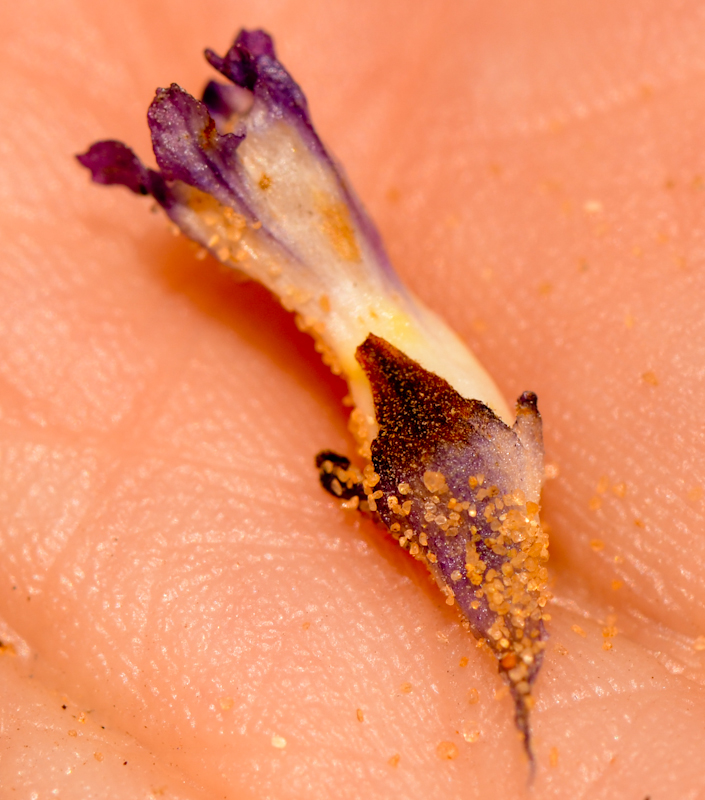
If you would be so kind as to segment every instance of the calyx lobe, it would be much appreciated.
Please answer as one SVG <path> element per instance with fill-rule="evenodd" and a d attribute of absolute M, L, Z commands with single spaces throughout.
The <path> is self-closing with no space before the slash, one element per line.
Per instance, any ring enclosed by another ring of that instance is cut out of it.
<path fill-rule="evenodd" d="M 426 564 L 450 603 L 456 606 L 476 637 L 485 641 L 499 661 L 499 668 L 508 684 L 515 702 L 517 724 L 522 733 L 527 751 L 531 755 L 528 715 L 533 702 L 530 692 L 542 661 L 547 580 L 548 541 L 538 517 L 543 460 L 541 421 L 534 393 L 524 393 L 517 403 L 517 420 L 511 429 L 481 402 L 464 398 L 443 379 L 430 372 L 384 340 L 371 334 L 357 350 L 357 358 L 371 383 L 379 432 L 371 446 L 373 475 L 368 474 L 364 486 L 370 505 L 401 545 Z"/>

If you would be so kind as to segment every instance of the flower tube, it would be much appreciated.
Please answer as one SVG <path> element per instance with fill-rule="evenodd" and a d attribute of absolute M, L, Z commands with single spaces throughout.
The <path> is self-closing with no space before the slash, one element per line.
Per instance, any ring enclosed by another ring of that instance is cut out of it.
<path fill-rule="evenodd" d="M 375 435 L 375 421 L 369 384 L 354 354 L 370 331 L 390 342 L 429 369 L 445 377 L 466 396 L 481 399 L 508 422 L 512 416 L 490 378 L 453 332 L 402 285 L 392 268 L 375 227 L 313 129 L 304 94 L 276 58 L 270 36 L 261 31 L 241 32 L 225 58 L 206 51 L 207 60 L 233 84 L 209 83 L 200 102 L 176 85 L 158 90 L 147 115 L 159 172 L 146 168 L 128 147 L 118 142 L 99 142 L 78 158 L 99 183 L 121 183 L 137 193 L 152 195 L 178 227 L 221 261 L 263 284 L 297 315 L 300 326 L 312 334 L 328 365 L 347 380 L 357 409 L 355 434 L 364 448 Z"/>
<path fill-rule="evenodd" d="M 531 756 L 528 717 L 544 644 L 548 543 L 538 518 L 543 462 L 541 423 L 533 393 L 521 395 L 514 417 L 487 373 L 455 334 L 402 285 L 391 266 L 377 230 L 313 128 L 304 93 L 276 58 L 271 38 L 264 31 L 241 31 L 225 57 L 206 50 L 206 59 L 229 83 L 209 82 L 200 102 L 176 84 L 158 90 L 147 114 L 158 170 L 148 169 L 126 145 L 116 141 L 98 142 L 77 158 L 100 184 L 123 184 L 135 193 L 152 195 L 179 229 L 226 265 L 265 285 L 296 316 L 299 327 L 312 335 L 325 362 L 347 381 L 354 406 L 350 423 L 366 466 L 362 471 L 335 453 L 319 454 L 322 485 L 345 502 L 375 516 L 412 555 L 426 564 L 450 603 L 458 607 L 468 628 L 491 648 L 514 697 L 517 722 Z"/>

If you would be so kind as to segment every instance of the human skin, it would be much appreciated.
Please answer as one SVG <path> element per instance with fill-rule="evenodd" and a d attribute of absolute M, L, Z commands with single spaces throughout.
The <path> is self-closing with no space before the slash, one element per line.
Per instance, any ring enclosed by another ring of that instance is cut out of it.
<path fill-rule="evenodd" d="M 0 268 L 0 435 L 1 439 L 0 620 L 0 659 L 0 800 L 59 790 L 59 797 L 294 798 L 679 797 L 705 796 L 705 688 L 699 636 L 705 634 L 703 372 L 705 100 L 702 84 L 705 14 L 697 3 L 535 2 L 416 3 L 318 2 L 92 3 L 65 0 L 4 10 L 2 41 L 2 262 Z M 212 74 L 199 53 L 207 45 L 223 53 L 240 26 L 262 26 L 274 35 L 280 57 L 307 92 L 318 131 L 342 163 L 379 227 L 402 279 L 466 339 L 511 401 L 528 388 L 538 393 L 549 462 L 559 473 L 545 485 L 542 515 L 551 528 L 552 622 L 532 718 L 537 766 L 533 783 L 494 661 L 475 645 L 424 571 L 375 525 L 340 510 L 318 485 L 312 457 L 323 448 L 352 453 L 341 382 L 326 373 L 308 338 L 260 287 L 235 280 L 172 235 L 146 199 L 92 185 L 72 156 L 97 139 L 118 137 L 149 157 L 145 112 L 155 88 L 176 81 L 195 94 Z M 455 759 L 438 756 L 442 741 L 456 745 Z"/>

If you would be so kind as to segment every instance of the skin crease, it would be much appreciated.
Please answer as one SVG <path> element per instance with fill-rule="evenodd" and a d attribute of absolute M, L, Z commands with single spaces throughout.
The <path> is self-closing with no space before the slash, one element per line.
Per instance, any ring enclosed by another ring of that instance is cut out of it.
<path fill-rule="evenodd" d="M 27 3 L 2 12 L 2 261 L 0 269 L 0 503 L 0 638 L 7 646 L 0 655 L 0 798 L 40 796 L 57 788 L 61 797 L 295 798 L 698 797 L 705 795 L 704 661 L 695 639 L 705 633 L 703 354 L 705 130 L 705 13 L 698 2 L 529 2 L 416 3 L 411 16 L 403 3 L 227 2 L 98 4 L 68 1 Z M 93 187 L 71 156 L 99 138 L 122 138 L 147 159 L 150 152 L 144 115 L 155 88 L 176 81 L 196 94 L 212 73 L 199 55 L 206 45 L 223 52 L 242 25 L 265 27 L 308 96 L 320 135 L 342 162 L 377 223 L 401 276 L 465 338 L 512 401 L 524 389 L 536 390 L 545 426 L 547 459 L 559 472 L 545 487 L 543 516 L 552 530 L 553 621 L 532 719 L 537 763 L 533 789 L 495 664 L 470 639 L 425 573 L 375 526 L 341 512 L 318 485 L 312 458 L 323 447 L 351 453 L 341 384 L 322 367 L 310 341 L 262 289 L 233 280 L 168 232 L 162 218 L 124 190 Z M 438 756 L 442 741 L 456 746 L 455 759 Z"/>

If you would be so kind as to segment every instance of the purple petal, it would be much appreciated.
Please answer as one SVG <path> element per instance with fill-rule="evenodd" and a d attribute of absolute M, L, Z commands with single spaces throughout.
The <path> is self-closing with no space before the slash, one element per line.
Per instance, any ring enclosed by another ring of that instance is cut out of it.
<path fill-rule="evenodd" d="M 76 156 L 79 162 L 91 171 L 93 182 L 106 185 L 123 185 L 136 194 L 151 195 L 165 208 L 169 207 L 172 199 L 169 190 L 160 174 L 146 167 L 130 148 L 118 141 L 108 140 L 94 143 L 87 152 Z"/>
<path fill-rule="evenodd" d="M 259 78 L 259 67 L 256 61 L 263 56 L 276 61 L 276 57 L 272 39 L 265 31 L 259 30 L 249 31 L 242 29 L 238 34 L 233 45 L 223 58 L 219 56 L 209 49 L 205 51 L 206 58 L 212 66 L 236 84 L 253 92 Z"/>
<path fill-rule="evenodd" d="M 240 115 L 247 113 L 251 107 L 254 99 L 251 92 L 239 86 L 228 84 L 222 84 L 215 81 L 210 81 L 205 88 L 202 96 L 202 100 L 211 115 L 219 126 L 219 131 L 234 120 Z"/>
<path fill-rule="evenodd" d="M 212 195 L 225 204 L 231 203 L 238 194 L 236 151 L 243 137 L 232 133 L 219 134 L 205 104 L 195 99 L 175 83 L 170 88 L 158 90 L 148 112 L 148 119 L 156 160 L 166 180 L 179 180 Z"/>
<path fill-rule="evenodd" d="M 135 193 L 145 195 L 149 193 L 149 178 L 147 169 L 131 149 L 119 141 L 110 140 L 94 143 L 87 152 L 76 156 L 77 160 L 91 171 L 93 182 L 108 185 L 118 184 L 125 186 Z"/>
<path fill-rule="evenodd" d="M 304 93 L 288 72 L 277 59 L 271 37 L 262 30 L 249 31 L 241 30 L 233 45 L 223 58 L 207 49 L 205 55 L 211 65 L 234 83 L 254 93 L 256 97 L 263 99 L 270 108 L 282 114 L 288 113 L 297 117 L 313 133 L 307 102 Z M 320 143 L 314 132 L 315 139 Z"/>

